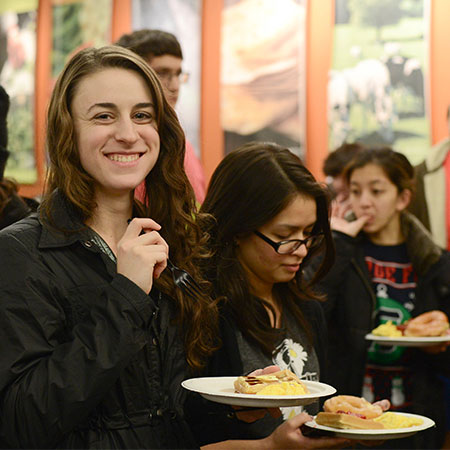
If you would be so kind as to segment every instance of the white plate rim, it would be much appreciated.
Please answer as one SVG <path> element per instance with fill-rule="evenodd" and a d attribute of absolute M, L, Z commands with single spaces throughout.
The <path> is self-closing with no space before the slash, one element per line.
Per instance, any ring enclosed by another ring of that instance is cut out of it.
<path fill-rule="evenodd" d="M 306 422 L 305 425 L 318 430 L 325 431 L 333 433 L 334 436 L 339 437 L 363 440 L 377 440 L 399 438 L 406 437 L 435 426 L 435 422 L 431 419 L 425 416 L 411 413 L 391 411 L 395 414 L 400 414 L 405 416 L 419 418 L 423 420 L 423 424 L 407 428 L 387 429 L 366 430 L 354 429 L 339 429 L 317 424 L 314 420 Z"/>
<path fill-rule="evenodd" d="M 400 346 L 426 346 L 433 345 L 450 341 L 450 335 L 439 336 L 435 337 L 391 337 L 372 335 L 374 334 L 370 333 L 365 335 L 365 339 L 368 340 L 373 341 L 380 344 L 384 343 L 384 344 Z"/>
<path fill-rule="evenodd" d="M 247 394 L 232 392 L 224 392 L 219 389 L 234 389 L 233 384 L 237 377 L 233 376 L 231 377 L 201 377 L 184 380 L 181 384 L 185 389 L 196 392 L 210 400 L 220 403 L 232 404 L 238 406 L 262 406 L 260 407 L 292 406 L 311 403 L 321 397 L 332 395 L 337 392 L 335 388 L 327 384 L 314 381 L 301 380 L 310 389 L 320 389 L 320 392 L 312 392 L 309 394 L 298 396 L 290 396 L 284 395 L 282 396 Z M 218 386 L 214 389 L 208 389 L 203 386 L 206 383 L 214 383 Z"/>

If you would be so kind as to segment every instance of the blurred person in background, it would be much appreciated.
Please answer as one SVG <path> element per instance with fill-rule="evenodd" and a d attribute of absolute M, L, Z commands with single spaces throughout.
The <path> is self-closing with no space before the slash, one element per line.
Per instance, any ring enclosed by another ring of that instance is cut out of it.
<path fill-rule="evenodd" d="M 330 271 L 316 286 L 328 298 L 323 304 L 328 323 L 329 349 L 324 381 L 334 386 L 340 394 L 362 396 L 370 402 L 389 398 L 392 410 L 408 412 L 427 416 L 436 422 L 436 427 L 407 438 L 386 442 L 383 448 L 436 449 L 441 447 L 445 432 L 445 407 L 444 384 L 440 376 L 448 375 L 450 360 L 448 341 L 428 347 L 383 346 L 366 340 L 365 336 L 378 326 L 389 321 L 400 326 L 410 319 L 430 310 L 440 310 L 450 316 L 450 254 L 435 244 L 429 233 L 416 217 L 407 211 L 414 189 L 414 169 L 404 155 L 389 148 L 367 148 L 359 151 L 347 166 L 344 175 L 350 189 L 350 202 L 354 216 L 347 219 L 332 217 L 331 224 L 336 251 L 336 262 Z"/>
<path fill-rule="evenodd" d="M 18 186 L 13 180 L 5 178 L 4 174 L 8 158 L 10 154 L 8 148 L 7 114 L 8 114 L 10 103 L 9 97 L 3 86 L 0 86 L 0 230 L 25 217 L 37 208 L 38 203 L 35 200 L 22 198 L 18 193 Z"/>
<path fill-rule="evenodd" d="M 415 167 L 417 183 L 417 190 L 415 198 L 411 202 L 409 209 L 425 226 L 431 233 L 436 243 L 443 248 L 450 250 L 450 104 L 447 110 L 447 123 L 449 136 L 445 138 L 429 149 L 428 153 L 424 161 Z"/>
<path fill-rule="evenodd" d="M 142 29 L 122 36 L 115 44 L 132 50 L 143 58 L 157 74 L 161 82 L 168 102 L 175 109 L 178 99 L 181 85 L 188 81 L 188 73 L 182 71 L 183 54 L 180 43 L 172 33 L 154 29 Z M 193 147 L 186 138 L 186 150 L 184 164 L 186 173 L 195 193 L 197 201 L 201 204 L 204 200 L 206 188 L 205 177 L 201 163 L 197 156 Z M 141 185 L 136 191 L 137 198 L 143 199 L 145 191 Z"/>

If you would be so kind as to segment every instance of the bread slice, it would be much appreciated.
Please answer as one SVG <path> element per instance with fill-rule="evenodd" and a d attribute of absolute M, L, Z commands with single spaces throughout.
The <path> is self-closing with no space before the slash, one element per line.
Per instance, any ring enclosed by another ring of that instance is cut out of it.
<path fill-rule="evenodd" d="M 294 373 L 287 369 L 282 371 L 274 372 L 269 375 L 251 376 L 242 376 L 237 378 L 234 383 L 235 390 L 240 393 L 251 394 L 261 393 L 261 395 L 267 394 L 268 395 L 303 395 L 309 393 L 308 389 L 306 387 Z M 266 389 L 272 386 L 278 388 L 273 390 Z"/>
<path fill-rule="evenodd" d="M 363 419 L 354 415 L 342 413 L 319 412 L 315 419 L 316 423 L 322 425 L 335 428 L 344 429 L 384 429 L 383 424 L 370 419 Z"/>

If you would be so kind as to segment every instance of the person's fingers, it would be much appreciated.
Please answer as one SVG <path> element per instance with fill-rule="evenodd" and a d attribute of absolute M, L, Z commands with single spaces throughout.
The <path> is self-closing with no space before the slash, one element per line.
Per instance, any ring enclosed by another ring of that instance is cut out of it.
<path fill-rule="evenodd" d="M 432 346 L 422 347 L 422 350 L 427 353 L 432 354 L 438 354 L 446 351 L 448 346 L 448 343 L 444 343 L 442 344 L 437 344 Z"/>
<path fill-rule="evenodd" d="M 151 231 L 147 229 L 146 230 L 146 231 L 141 235 L 136 238 L 136 244 L 143 245 L 161 245 L 165 247 L 166 249 L 167 255 L 169 252 L 169 247 L 167 243 L 162 237 L 159 233 L 158 231 Z"/>
<path fill-rule="evenodd" d="M 391 404 L 389 400 L 387 399 L 383 399 L 378 401 L 377 401 L 372 404 L 374 405 L 378 405 L 384 411 L 386 411 L 390 409 Z"/>
<path fill-rule="evenodd" d="M 262 369 L 263 374 L 267 374 L 274 373 L 280 371 L 280 367 L 277 365 L 269 365 L 271 366 L 267 366 Z"/>
<path fill-rule="evenodd" d="M 135 218 L 130 221 L 126 231 L 124 235 L 137 236 L 144 230 L 160 230 L 161 226 L 157 222 L 152 219 L 148 218 Z"/>
<path fill-rule="evenodd" d="M 270 365 L 272 366 L 265 366 L 267 367 L 261 369 L 257 369 L 248 374 L 248 376 L 256 376 L 265 375 L 279 371 L 281 371 L 280 370 L 279 366 L 275 365 Z"/>
<path fill-rule="evenodd" d="M 313 417 L 308 414 L 304 412 L 303 412 L 299 414 L 290 419 L 285 423 L 289 424 L 291 428 L 298 428 L 305 423 L 309 421 L 313 420 Z"/>

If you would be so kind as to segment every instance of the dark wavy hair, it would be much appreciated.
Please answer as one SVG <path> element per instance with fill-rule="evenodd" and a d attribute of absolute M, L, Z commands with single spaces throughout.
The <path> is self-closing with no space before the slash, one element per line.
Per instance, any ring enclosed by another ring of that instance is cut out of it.
<path fill-rule="evenodd" d="M 261 300 L 252 295 L 252 290 L 245 271 L 237 256 L 234 241 L 236 237 L 244 237 L 265 224 L 279 213 L 298 195 L 314 198 L 317 208 L 317 220 L 312 232 L 322 232 L 325 238 L 321 246 L 308 252 L 303 264 L 319 251 L 323 252 L 322 262 L 312 281 L 306 283 L 300 270 L 291 282 L 275 284 L 274 291 L 277 300 L 292 313 L 307 331 L 310 329 L 303 316 L 301 303 L 317 297 L 310 286 L 326 273 L 334 262 L 334 249 L 329 222 L 329 198 L 327 189 L 319 184 L 297 156 L 288 149 L 272 143 L 252 142 L 240 147 L 225 157 L 214 172 L 201 211 L 209 216 L 204 217 L 203 227 L 210 235 L 209 243 L 212 259 L 205 269 L 207 276 L 214 284 L 216 295 L 224 298 L 243 334 L 251 341 L 257 344 L 266 354 L 271 355 L 278 339 L 278 331 L 271 326 Z"/>
<path fill-rule="evenodd" d="M 349 184 L 352 173 L 357 169 L 361 168 L 369 164 L 374 164 L 380 167 L 389 179 L 397 188 L 399 193 L 405 190 L 410 190 L 412 195 L 415 193 L 415 172 L 413 167 L 405 155 L 396 151 L 389 147 L 381 147 L 377 148 L 367 148 L 359 150 L 344 169 L 344 177 Z"/>
<path fill-rule="evenodd" d="M 175 288 L 170 274 L 166 270 L 156 282 L 157 287 L 175 299 L 177 306 L 177 321 L 184 340 L 188 363 L 194 368 L 200 368 L 214 349 L 217 333 L 217 305 L 209 298 L 209 283 L 203 280 L 196 261 L 206 257 L 202 252 L 202 233 L 196 221 L 196 206 L 194 194 L 184 170 L 185 137 L 175 112 L 166 101 L 158 78 L 146 62 L 132 51 L 116 46 L 108 46 L 100 48 L 87 48 L 74 55 L 66 65 L 59 77 L 54 88 L 48 110 L 46 148 L 49 157 L 46 187 L 40 214 L 52 225 L 53 192 L 57 189 L 65 196 L 79 214 L 83 224 L 91 217 L 96 207 L 94 195 L 94 180 L 83 168 L 80 162 L 71 108 L 73 99 L 81 80 L 87 76 L 111 68 L 131 70 L 139 74 L 148 86 L 154 102 L 157 128 L 160 138 L 160 152 L 157 162 L 145 179 L 146 195 L 144 205 L 135 200 L 134 211 L 137 216 L 154 218 L 162 227 L 161 234 L 169 244 L 171 259 L 178 265 L 188 270 L 205 289 L 205 295 L 193 301 Z"/>
<path fill-rule="evenodd" d="M 128 34 L 122 35 L 115 44 L 122 47 L 130 49 L 145 59 L 151 60 L 155 57 L 166 55 L 171 55 L 183 59 L 182 49 L 178 40 L 173 34 L 165 31 L 154 29 L 141 29 Z"/>

